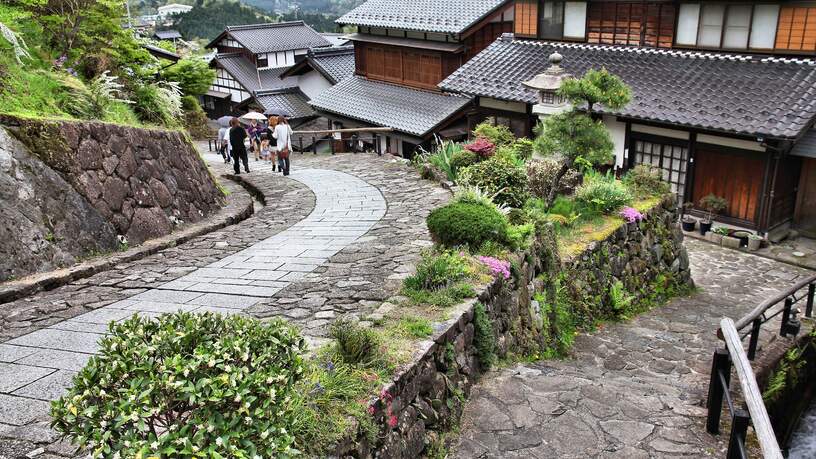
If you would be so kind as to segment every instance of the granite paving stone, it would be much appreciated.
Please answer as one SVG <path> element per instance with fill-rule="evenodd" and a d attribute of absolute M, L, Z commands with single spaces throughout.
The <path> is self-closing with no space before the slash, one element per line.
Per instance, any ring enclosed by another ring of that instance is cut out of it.
<path fill-rule="evenodd" d="M 60 330 L 56 329 L 42 329 L 14 339 L 8 342 L 10 344 L 48 349 L 53 349 L 71 351 L 83 353 L 94 353 L 98 348 L 97 342 L 99 338 L 99 334 Z"/>
<path fill-rule="evenodd" d="M 10 393 L 20 388 L 54 372 L 54 370 L 50 369 L 18 364 L 14 363 L 8 364 L 0 364 L 0 393 Z"/>
<path fill-rule="evenodd" d="M 49 368 L 74 371 L 78 371 L 82 369 L 90 358 L 91 354 L 73 352 L 50 349 L 38 349 L 28 348 L 35 351 L 34 353 L 17 361 L 16 363 L 26 365 Z"/>
<path fill-rule="evenodd" d="M 13 395 L 16 395 L 40 400 L 49 401 L 56 399 L 63 395 L 72 384 L 72 380 L 76 372 L 74 371 L 58 370 L 13 392 Z"/>
<path fill-rule="evenodd" d="M 47 401 L 36 400 L 15 396 L 0 394 L 0 423 L 17 426 L 27 424 L 40 418 L 47 417 L 51 406 Z"/>

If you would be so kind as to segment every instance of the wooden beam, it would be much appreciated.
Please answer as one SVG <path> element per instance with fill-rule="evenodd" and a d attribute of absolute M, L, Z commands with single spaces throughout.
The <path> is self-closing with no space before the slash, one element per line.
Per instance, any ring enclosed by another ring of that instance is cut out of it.
<path fill-rule="evenodd" d="M 728 318 L 723 318 L 720 323 L 726 345 L 739 381 L 748 410 L 750 414 L 752 424 L 765 459 L 784 459 L 780 449 L 752 368 L 743 348 L 742 341 L 732 319 Z"/>
<path fill-rule="evenodd" d="M 329 130 L 307 131 L 293 131 L 294 134 L 322 134 L 343 133 L 366 132 L 393 132 L 393 128 L 387 127 L 373 127 L 369 128 L 350 128 Z"/>

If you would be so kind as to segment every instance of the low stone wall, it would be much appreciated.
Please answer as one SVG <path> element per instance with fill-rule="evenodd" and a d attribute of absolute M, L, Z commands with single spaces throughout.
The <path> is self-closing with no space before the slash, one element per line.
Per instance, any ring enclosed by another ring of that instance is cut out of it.
<path fill-rule="evenodd" d="M 138 244 L 149 239 L 169 234 L 177 223 L 196 222 L 223 206 L 223 196 L 192 143 L 179 131 L 144 129 L 102 123 L 86 122 L 26 120 L 4 117 L 0 122 L 11 127 L 10 131 L 48 166 L 61 174 L 114 228 L 118 234 L 124 235 L 131 244 Z"/>
<path fill-rule="evenodd" d="M 485 369 L 478 350 L 476 304 L 481 302 L 492 329 L 496 356 L 503 358 L 511 352 L 516 355 L 540 351 L 552 345 L 552 337 L 559 334 L 555 327 L 555 308 L 547 307 L 534 299 L 539 294 L 551 301 L 567 301 L 577 319 L 585 323 L 613 316 L 608 292 L 613 282 L 620 280 L 639 300 L 646 301 L 652 295 L 651 286 L 670 278 L 677 284 L 691 283 L 687 254 L 682 244 L 682 233 L 676 223 L 676 210 L 673 199 L 668 198 L 645 214 L 646 220 L 639 223 L 623 225 L 606 239 L 592 244 L 578 256 L 567 260 L 560 259 L 552 230 L 538 234 L 534 246 L 527 252 L 516 254 L 513 260 L 513 277 L 507 280 L 500 278 L 478 289 L 478 298 L 456 306 L 450 313 L 451 319 L 435 326 L 435 332 L 429 340 L 419 343 L 412 363 L 397 374 L 370 408 L 380 429 L 376 442 L 371 444 L 361 434 L 338 445 L 336 453 L 341 457 L 416 458 L 458 420 L 471 388 Z M 560 289 L 568 298 L 555 299 L 557 281 L 568 289 Z M 398 421 L 391 427 L 388 420 L 393 414 Z"/>

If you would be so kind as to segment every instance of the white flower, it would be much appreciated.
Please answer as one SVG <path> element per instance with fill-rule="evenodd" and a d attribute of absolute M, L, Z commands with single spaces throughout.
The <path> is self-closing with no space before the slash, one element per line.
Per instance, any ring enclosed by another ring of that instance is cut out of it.
<path fill-rule="evenodd" d="M 216 364 L 215 359 L 210 359 L 207 364 L 209 368 L 210 367 L 212 367 Z"/>
<path fill-rule="evenodd" d="M 190 372 L 189 369 L 185 369 L 183 373 L 184 376 L 187 377 L 188 377 Z"/>
<path fill-rule="evenodd" d="M 212 425 L 208 425 L 206 429 L 206 431 L 210 433 L 214 431 L 214 427 Z"/>
<path fill-rule="evenodd" d="M 150 447 L 154 450 L 158 449 L 159 445 L 160 444 L 156 441 L 155 441 L 151 443 Z"/>
<path fill-rule="evenodd" d="M 238 402 L 242 401 L 240 400 L 242 399 L 240 394 L 239 394 L 234 398 L 234 402 L 238 403 Z"/>
<path fill-rule="evenodd" d="M 221 437 L 218 437 L 216 440 L 216 444 L 219 446 L 221 446 L 223 445 L 223 441 Z"/>

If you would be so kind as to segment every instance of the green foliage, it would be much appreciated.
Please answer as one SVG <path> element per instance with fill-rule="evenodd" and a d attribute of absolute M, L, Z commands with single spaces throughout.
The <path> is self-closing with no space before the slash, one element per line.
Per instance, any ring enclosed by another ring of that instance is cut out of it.
<path fill-rule="evenodd" d="M 637 198 L 645 198 L 653 196 L 663 196 L 671 191 L 670 184 L 662 179 L 662 172 L 657 168 L 651 165 L 641 164 L 636 166 L 625 175 L 623 182 L 632 194 Z"/>
<path fill-rule="evenodd" d="M 529 248 L 532 242 L 532 239 L 535 233 L 535 226 L 532 222 L 519 225 L 510 225 L 507 232 L 508 242 L 510 247 L 516 250 L 523 250 Z"/>
<path fill-rule="evenodd" d="M 763 400 L 767 403 L 773 402 L 777 400 L 791 387 L 795 387 L 798 383 L 800 370 L 807 365 L 807 360 L 802 358 L 803 350 L 796 346 L 788 351 L 785 355 L 779 362 L 772 372 L 768 382 L 767 387 L 763 393 Z"/>
<path fill-rule="evenodd" d="M 264 324 L 256 320 L 237 315 L 226 317 L 210 314 L 175 313 L 154 319 L 138 317 L 110 325 L 110 335 L 102 337 L 100 351 L 73 380 L 73 389 L 52 404 L 53 427 L 80 446 L 89 448 L 96 457 L 152 457 L 273 457 L 290 453 L 294 438 L 287 430 L 294 416 L 288 403 L 293 387 L 303 376 L 304 341 L 295 328 L 279 320 Z"/>
<path fill-rule="evenodd" d="M 725 227 L 718 227 L 713 229 L 713 233 L 721 235 L 724 236 L 728 236 L 730 232 L 729 228 Z"/>
<path fill-rule="evenodd" d="M 475 153 L 471 151 L 465 149 L 461 149 L 455 152 L 454 152 L 450 160 L 451 167 L 457 171 L 473 165 L 481 161 L 481 158 Z"/>
<path fill-rule="evenodd" d="M 516 139 L 514 135 L 507 126 L 501 125 L 494 125 L 487 121 L 485 121 L 476 126 L 473 133 L 476 137 L 482 137 L 492 142 L 497 147 L 512 145 Z"/>
<path fill-rule="evenodd" d="M 429 320 L 421 317 L 410 316 L 400 319 L 398 327 L 402 332 L 412 338 L 425 338 L 429 336 L 433 333 L 433 329 Z"/>
<path fill-rule="evenodd" d="M 448 247 L 468 246 L 471 250 L 476 250 L 486 241 L 493 241 L 503 244 L 507 243 L 507 231 L 508 223 L 506 217 L 494 206 L 472 203 L 455 202 L 433 210 L 427 218 L 427 224 L 430 231 L 436 240 Z"/>
<path fill-rule="evenodd" d="M 516 157 L 517 157 L 525 161 L 529 161 L 532 157 L 534 152 L 534 143 L 532 140 L 525 138 L 519 138 L 512 143 L 510 147 L 514 153 Z"/>
<path fill-rule="evenodd" d="M 592 110 L 596 104 L 600 104 L 609 109 L 616 110 L 625 107 L 631 100 L 631 89 L 619 78 L 602 67 L 600 70 L 590 69 L 581 79 L 570 79 L 563 81 L 558 93 L 564 96 L 575 106 L 579 107 L 587 103 L 588 110 Z"/>
<path fill-rule="evenodd" d="M 473 320 L 474 328 L 474 343 L 476 347 L 476 354 L 482 368 L 489 369 L 495 363 L 496 359 L 495 349 L 496 347 L 496 337 L 494 333 L 492 320 L 488 316 L 484 306 L 480 303 L 474 304 L 474 316 Z"/>
<path fill-rule="evenodd" d="M 499 157 L 492 157 L 484 161 L 466 168 L 459 172 L 459 181 L 460 185 L 477 187 L 492 197 L 497 204 L 520 208 L 528 197 L 527 184 L 527 175 L 525 169 Z"/>
<path fill-rule="evenodd" d="M 358 365 L 362 367 L 373 367 L 377 365 L 381 362 L 381 357 L 380 353 L 381 341 L 376 332 L 369 328 L 364 327 L 354 320 L 349 318 L 339 318 L 332 323 L 329 330 L 329 336 L 336 341 L 336 350 L 339 357 L 344 363 L 351 365 Z"/>
<path fill-rule="evenodd" d="M 634 297 L 627 292 L 625 287 L 620 280 L 616 280 L 610 287 L 609 292 L 609 299 L 613 310 L 618 313 L 625 316 L 626 312 L 632 304 Z"/>
<path fill-rule="evenodd" d="M 196 2 L 191 11 L 179 15 L 175 19 L 173 28 L 177 30 L 188 40 L 198 38 L 212 40 L 222 32 L 227 25 L 246 24 L 256 24 L 274 22 L 270 19 L 252 8 L 246 6 L 237 1 L 229 0 L 214 0 L 216 1 Z"/>
<path fill-rule="evenodd" d="M 708 212 L 708 217 L 706 218 L 710 221 L 713 214 L 718 214 L 727 208 L 729 202 L 724 198 L 713 194 L 709 194 L 700 199 L 699 203 L 698 203 L 700 207 Z"/>
<path fill-rule="evenodd" d="M 66 77 L 64 81 L 75 83 L 66 86 L 68 90 L 66 96 L 62 100 L 63 108 L 69 113 L 80 118 L 94 120 L 102 120 L 108 118 L 113 112 L 115 104 L 132 104 L 130 100 L 126 99 L 123 93 L 124 86 L 118 82 L 117 78 L 105 71 L 91 81 L 87 88 L 74 78 Z"/>
<path fill-rule="evenodd" d="M 440 144 L 434 153 L 428 155 L 428 162 L 435 166 L 445 173 L 448 180 L 454 183 L 457 179 L 458 168 L 454 165 L 453 158 L 457 153 L 463 151 L 462 147 L 454 142 L 446 141 Z"/>
<path fill-rule="evenodd" d="M 208 64 L 204 60 L 192 58 L 183 59 L 167 68 L 161 72 L 161 77 L 166 81 L 178 83 L 179 88 L 185 96 L 194 96 L 203 94 L 208 90 L 214 79 L 216 74 L 215 70 L 210 68 Z"/>
<path fill-rule="evenodd" d="M 455 305 L 467 298 L 471 298 L 476 296 L 476 292 L 473 286 L 465 282 L 461 282 L 450 287 L 436 291 L 420 290 L 409 288 L 403 288 L 401 293 L 410 299 L 412 304 L 421 305 L 425 305 L 440 308 L 447 308 Z"/>
<path fill-rule="evenodd" d="M 540 316 L 542 320 L 542 353 L 544 358 L 559 358 L 565 356 L 572 347 L 576 333 L 576 326 L 566 294 L 567 290 L 563 287 L 564 275 L 560 275 L 553 280 L 555 291 L 554 302 L 548 302 L 544 295 L 540 293 L 535 294 L 533 299 L 539 303 L 540 311 Z"/>
<path fill-rule="evenodd" d="M 202 140 L 213 134 L 209 126 L 207 117 L 196 98 L 192 96 L 184 96 L 182 99 L 182 105 L 184 112 L 184 126 L 193 139 Z"/>
<path fill-rule="evenodd" d="M 585 114 L 574 112 L 567 112 L 547 117 L 539 127 L 539 134 L 535 140 L 535 150 L 546 156 L 559 155 L 563 156 L 568 170 L 578 158 L 581 158 L 595 165 L 606 163 L 612 159 L 614 146 L 608 131 L 602 121 L 593 119 Z"/>
<path fill-rule="evenodd" d="M 409 277 L 404 280 L 404 287 L 409 289 L 433 291 L 440 290 L 451 286 L 468 277 L 468 267 L 464 257 L 453 251 L 446 250 L 436 254 L 431 252 L 425 252 L 417 266 L 415 274 Z"/>
<path fill-rule="evenodd" d="M 155 85 L 140 85 L 133 92 L 134 109 L 141 120 L 147 123 L 164 126 L 174 126 L 178 125 L 181 114 L 181 94 L 177 87 L 170 85 L 163 86 Z"/>
<path fill-rule="evenodd" d="M 530 192 L 533 196 L 545 199 L 549 196 L 552 185 L 556 175 L 564 164 L 560 161 L 554 158 L 544 158 L 546 159 L 527 162 L 526 167 L 529 188 Z M 561 194 L 570 194 L 580 182 L 580 175 L 575 169 L 569 169 L 559 181 L 556 193 Z"/>
<path fill-rule="evenodd" d="M 625 205 L 631 202 L 632 197 L 628 190 L 621 181 L 615 179 L 611 174 L 604 176 L 600 174 L 595 174 L 586 177 L 584 183 L 577 189 L 575 199 L 579 203 L 590 213 L 595 214 L 603 214 L 608 215 L 615 212 Z"/>

